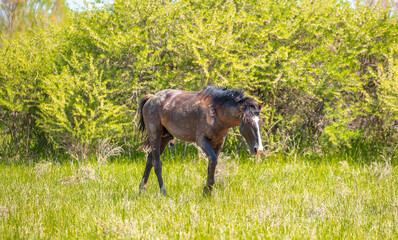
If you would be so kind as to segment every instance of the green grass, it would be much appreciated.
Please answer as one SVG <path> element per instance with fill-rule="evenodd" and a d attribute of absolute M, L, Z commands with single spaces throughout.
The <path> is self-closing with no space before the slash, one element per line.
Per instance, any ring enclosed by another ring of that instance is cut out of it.
<path fill-rule="evenodd" d="M 277 157 L 258 159 L 242 157 L 221 157 L 217 168 L 215 188 L 212 197 L 202 197 L 202 191 L 206 178 L 206 160 L 193 155 L 183 156 L 179 155 L 173 160 L 169 151 L 163 160 L 163 175 L 169 197 L 161 197 L 154 172 L 150 176 L 147 192 L 139 194 L 138 187 L 144 167 L 144 157 L 130 161 L 125 159 L 117 160 L 98 167 L 94 161 L 81 164 L 43 162 L 30 166 L 26 164 L 0 164 L 0 239 L 7 239 L 52 239 L 56 238 L 71 239 L 125 238 L 140 239 L 262 239 L 266 238 L 321 239 L 364 239 L 393 239 L 398 237 L 398 169 L 383 162 L 378 163 L 358 164 L 341 161 L 284 160 Z"/>

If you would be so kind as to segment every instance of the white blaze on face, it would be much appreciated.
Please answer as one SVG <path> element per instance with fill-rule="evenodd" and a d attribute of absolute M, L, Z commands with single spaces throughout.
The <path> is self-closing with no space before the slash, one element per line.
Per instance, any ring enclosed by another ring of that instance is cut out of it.
<path fill-rule="evenodd" d="M 258 151 L 257 149 L 258 153 L 260 150 L 262 153 L 263 149 L 263 145 L 262 143 L 260 131 L 259 124 L 258 124 L 260 119 L 259 118 L 258 116 L 254 116 L 253 119 L 253 120 L 255 124 L 256 129 L 258 138 Z"/>

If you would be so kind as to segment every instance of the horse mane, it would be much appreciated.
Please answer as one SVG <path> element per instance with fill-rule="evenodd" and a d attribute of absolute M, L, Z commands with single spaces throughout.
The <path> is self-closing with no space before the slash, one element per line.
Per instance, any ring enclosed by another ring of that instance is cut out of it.
<path fill-rule="evenodd" d="M 260 108 L 256 100 L 250 97 L 245 96 L 243 89 L 229 89 L 225 87 L 223 88 L 218 87 L 214 86 L 204 86 L 200 91 L 199 96 L 205 99 L 210 99 L 214 105 L 223 106 L 233 103 L 237 104 L 240 108 L 243 120 L 253 116 L 258 116 L 260 112 Z"/>

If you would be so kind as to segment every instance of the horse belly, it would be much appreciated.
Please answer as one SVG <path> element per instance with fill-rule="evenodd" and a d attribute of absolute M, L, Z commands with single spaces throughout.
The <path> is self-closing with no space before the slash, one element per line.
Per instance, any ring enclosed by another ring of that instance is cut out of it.
<path fill-rule="evenodd" d="M 191 134 L 184 130 L 190 130 L 188 129 L 182 129 L 180 128 L 174 131 L 168 129 L 169 132 L 175 137 L 181 140 L 189 142 L 195 142 L 196 140 L 196 134 Z"/>
<path fill-rule="evenodd" d="M 184 141 L 194 142 L 196 139 L 197 127 L 198 123 L 197 114 L 193 112 L 173 110 L 171 111 L 167 111 L 167 113 L 163 115 L 162 120 L 162 124 L 169 132 L 171 134 L 175 137 Z"/>
<path fill-rule="evenodd" d="M 162 124 L 168 131 L 171 134 L 175 137 L 184 141 L 194 142 L 196 138 L 196 135 L 197 125 L 196 121 L 191 119 L 181 118 L 179 120 L 179 118 L 175 116 L 170 119 L 163 119 Z"/>

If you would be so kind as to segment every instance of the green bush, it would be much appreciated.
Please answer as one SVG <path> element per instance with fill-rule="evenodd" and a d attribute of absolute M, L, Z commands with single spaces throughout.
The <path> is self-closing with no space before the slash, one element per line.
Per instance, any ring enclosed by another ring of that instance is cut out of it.
<path fill-rule="evenodd" d="M 51 72 L 54 59 L 52 54 L 56 46 L 52 45 L 49 38 L 37 37 L 48 33 L 39 31 L 36 33 L 25 33 L 18 35 L 12 39 L 1 39 L 0 42 L 0 141 L 0 154 L 8 157 L 19 156 L 29 154 L 30 150 L 38 150 L 34 147 L 46 144 L 45 138 L 40 130 L 36 128 L 36 122 L 38 115 L 38 99 L 41 94 L 40 86 L 44 76 Z"/>
<path fill-rule="evenodd" d="M 142 95 L 168 88 L 176 88 L 195 91 L 208 83 L 246 89 L 249 94 L 264 103 L 262 115 L 266 121 L 262 132 L 266 139 L 270 153 L 280 151 L 313 155 L 353 148 L 362 149 L 370 148 L 373 152 L 385 151 L 391 154 L 396 151 L 397 131 L 397 64 L 398 16 L 393 10 L 380 4 L 372 6 L 359 2 L 353 7 L 348 3 L 332 0 L 302 1 L 255 1 L 251 0 L 217 1 L 154 1 L 130 0 L 115 2 L 102 8 L 71 13 L 62 24 L 47 25 L 44 29 L 22 34 L 18 37 L 0 40 L 0 77 L 0 124 L 2 152 L 9 148 L 3 146 L 24 146 L 25 152 L 37 152 L 37 147 L 45 144 L 50 151 L 62 147 L 69 152 L 76 146 L 88 153 L 100 138 L 109 138 L 134 150 L 141 141 L 136 135 L 137 105 Z M 228 146 L 233 147 L 240 142 L 232 135 Z"/>
<path fill-rule="evenodd" d="M 42 87 L 42 96 L 39 101 L 40 116 L 39 123 L 40 128 L 45 132 L 52 145 L 58 148 L 60 147 L 66 150 L 73 156 L 78 159 L 86 158 L 92 149 L 103 139 L 115 139 L 120 138 L 122 131 L 123 124 L 120 120 L 124 119 L 122 115 L 122 110 L 123 106 L 117 106 L 110 101 L 108 95 L 110 92 L 106 86 L 109 80 L 103 81 L 102 72 L 94 67 L 92 57 L 86 56 L 85 62 L 81 62 L 76 58 L 72 58 L 69 62 L 72 67 L 65 67 L 60 74 L 49 75 L 44 79 Z M 75 75 L 69 68 L 73 68 Z"/>

